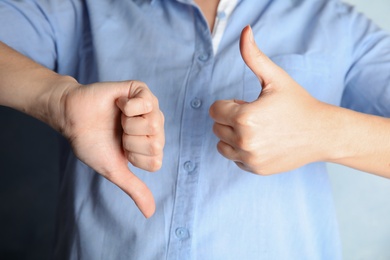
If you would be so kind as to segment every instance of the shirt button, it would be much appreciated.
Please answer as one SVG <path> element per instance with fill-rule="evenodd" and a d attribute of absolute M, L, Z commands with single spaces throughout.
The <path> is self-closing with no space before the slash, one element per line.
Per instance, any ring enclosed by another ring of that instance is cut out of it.
<path fill-rule="evenodd" d="M 176 237 L 180 239 L 181 240 L 185 239 L 189 237 L 189 233 L 188 229 L 187 229 L 183 227 L 180 227 L 176 229 L 175 232 Z"/>
<path fill-rule="evenodd" d="M 209 55 L 206 53 L 202 53 L 204 54 L 200 54 L 198 57 L 199 60 L 203 62 L 207 61 L 209 59 Z"/>
<path fill-rule="evenodd" d="M 191 161 L 186 161 L 184 164 L 184 169 L 189 173 L 193 172 L 195 169 L 195 163 L 194 163 Z"/>
<path fill-rule="evenodd" d="M 220 11 L 217 13 L 217 17 L 220 19 L 222 19 L 226 18 L 226 13 L 224 11 Z"/>
<path fill-rule="evenodd" d="M 194 98 L 191 102 L 191 107 L 195 109 L 200 108 L 202 104 L 202 103 L 201 99 L 197 98 Z"/>

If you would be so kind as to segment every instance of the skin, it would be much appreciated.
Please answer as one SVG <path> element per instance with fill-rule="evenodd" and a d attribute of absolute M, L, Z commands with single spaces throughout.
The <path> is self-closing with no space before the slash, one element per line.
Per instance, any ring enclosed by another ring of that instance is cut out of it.
<path fill-rule="evenodd" d="M 228 159 L 234 161 L 241 169 L 261 175 L 268 175 L 291 170 L 311 162 L 326 161 L 338 163 L 385 177 L 390 178 L 390 119 L 368 115 L 329 105 L 316 100 L 288 75 L 257 48 L 250 27 L 246 27 L 241 34 L 240 48 L 243 59 L 262 84 L 262 93 L 256 101 L 249 103 L 238 100 L 218 100 L 210 108 L 210 116 L 215 122 L 213 131 L 220 140 L 217 147 L 218 151 Z M 34 117 L 46 123 L 61 133 L 68 139 L 76 156 L 82 161 L 119 187 L 131 197 L 145 217 L 149 217 L 155 212 L 155 203 L 152 194 L 145 184 L 128 169 L 128 162 L 147 171 L 155 171 L 161 168 L 165 140 L 164 133 L 164 117 L 159 108 L 157 99 L 143 82 L 135 81 L 113 82 L 98 83 L 82 86 L 73 78 L 57 74 L 39 65 L 0 42 L 0 105 L 11 107 Z M 212 29 L 219 1 L 196 0 L 208 23 Z"/>
<path fill-rule="evenodd" d="M 214 26 L 215 19 L 216 17 L 219 0 L 195 0 L 194 2 L 196 3 L 202 12 L 209 26 L 211 33 Z"/>
<path fill-rule="evenodd" d="M 283 70 L 276 65 L 257 48 L 250 27 L 246 27 L 241 34 L 240 48 L 241 54 L 245 62 L 263 84 L 262 93 L 255 102 L 249 103 L 237 100 L 223 100 L 215 102 L 210 109 L 210 115 L 215 121 L 213 130 L 217 137 L 221 139 L 217 146 L 218 151 L 227 158 L 236 162 L 239 167 L 247 171 L 263 175 L 267 175 L 291 170 L 312 162 L 325 161 L 337 163 L 385 177 L 390 178 L 390 119 L 360 113 L 323 103 L 315 99 L 311 96 Z M 214 25 L 219 0 L 194 0 L 202 11 L 211 31 Z"/>
<path fill-rule="evenodd" d="M 164 131 L 164 117 L 159 108 L 157 99 L 143 82 L 135 81 L 97 83 L 85 86 L 80 85 L 75 79 L 57 74 L 37 64 L 0 42 L 0 105 L 11 107 L 34 117 L 46 123 L 64 135 L 69 141 L 76 156 L 82 161 L 106 178 L 115 184 L 130 196 L 145 216 L 150 217 L 155 212 L 155 203 L 151 192 L 146 185 L 129 170 L 128 162 L 139 168 L 149 171 L 156 171 L 161 168 L 165 140 Z"/>
<path fill-rule="evenodd" d="M 254 41 L 251 29 L 248 25 L 242 32 L 240 44 L 240 49 L 243 60 L 258 78 L 262 85 L 262 92 L 256 101 L 250 103 L 236 100 L 218 100 L 210 108 L 210 115 L 215 122 L 213 129 L 214 133 L 220 140 L 217 146 L 218 151 L 227 158 L 235 162 L 241 168 L 247 171 L 262 175 L 268 175 L 291 170 L 312 162 L 325 161 L 337 163 L 385 177 L 390 178 L 390 119 L 360 113 L 327 104 L 319 101 L 314 98 L 285 72 L 260 51 Z"/>

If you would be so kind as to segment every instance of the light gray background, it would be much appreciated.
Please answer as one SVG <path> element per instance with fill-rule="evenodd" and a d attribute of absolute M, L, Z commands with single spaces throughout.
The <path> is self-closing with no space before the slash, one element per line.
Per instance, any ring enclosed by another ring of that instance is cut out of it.
<path fill-rule="evenodd" d="M 344 260 L 390 260 L 390 180 L 357 171 L 336 165 L 329 165 L 330 173 L 334 189 L 335 202 L 340 224 L 340 229 L 343 246 Z M 344 1 L 355 5 L 358 10 L 364 13 L 383 28 L 390 32 L 390 0 L 346 0 Z"/>

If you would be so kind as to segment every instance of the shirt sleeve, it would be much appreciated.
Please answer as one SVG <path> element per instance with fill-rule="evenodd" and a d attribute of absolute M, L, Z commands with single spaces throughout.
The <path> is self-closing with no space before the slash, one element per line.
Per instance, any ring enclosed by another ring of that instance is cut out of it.
<path fill-rule="evenodd" d="M 352 10 L 348 20 L 348 27 L 346 37 L 349 37 L 351 46 L 350 61 L 350 67 L 345 78 L 345 88 L 341 105 L 348 108 L 361 112 L 383 116 L 390 117 L 390 36 L 383 30 L 382 30 L 371 21 L 362 15 Z"/>
<path fill-rule="evenodd" d="M 21 0 L 20 1 L 8 0 L 2 0 L 0 3 L 0 40 L 6 44 L 39 63 L 51 69 L 55 70 L 56 66 L 56 47 L 55 36 L 48 18 L 47 13 L 49 6 L 47 1 Z"/>

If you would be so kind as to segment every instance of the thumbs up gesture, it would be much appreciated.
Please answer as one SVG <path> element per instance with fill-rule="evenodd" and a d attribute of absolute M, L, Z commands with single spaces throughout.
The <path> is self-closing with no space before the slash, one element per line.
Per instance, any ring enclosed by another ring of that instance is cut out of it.
<path fill-rule="evenodd" d="M 262 91 L 258 99 L 250 103 L 238 100 L 218 100 L 210 108 L 210 115 L 215 122 L 213 128 L 214 133 L 220 140 L 217 146 L 218 151 L 225 157 L 235 162 L 241 169 L 258 174 L 267 175 L 287 171 L 304 165 L 308 163 L 325 159 L 326 155 L 325 146 L 326 139 L 322 137 L 328 129 L 322 122 L 329 120 L 324 112 L 329 106 L 315 99 L 283 70 L 275 64 L 263 53 L 259 50 L 255 42 L 251 28 L 247 26 L 242 33 L 240 43 L 240 49 L 243 60 L 258 78 L 262 85 Z"/>

